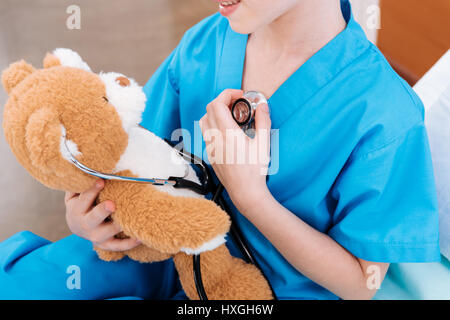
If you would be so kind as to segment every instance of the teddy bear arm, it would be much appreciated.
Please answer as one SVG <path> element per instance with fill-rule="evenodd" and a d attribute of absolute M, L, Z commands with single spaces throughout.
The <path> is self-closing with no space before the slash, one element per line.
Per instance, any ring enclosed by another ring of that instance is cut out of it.
<path fill-rule="evenodd" d="M 263 274 L 256 266 L 246 263 L 242 260 L 232 256 L 224 244 L 215 249 L 201 254 L 200 266 L 204 288 L 209 300 L 269 300 L 273 299 L 272 293 L 269 285 Z M 192 257 L 182 252 L 174 255 L 174 263 L 179 275 L 180 281 L 187 296 L 191 299 L 199 299 L 195 283 L 193 271 L 193 261 Z"/>
<path fill-rule="evenodd" d="M 116 210 L 112 216 L 113 220 L 120 225 L 126 235 L 138 239 L 148 246 L 165 253 L 174 254 L 181 251 L 191 254 L 211 250 L 223 243 L 225 235 L 229 229 L 230 223 L 228 215 L 212 202 L 202 198 L 194 198 L 174 196 L 159 190 L 154 186 L 146 184 L 107 181 L 106 185 L 99 198 L 100 201 L 109 200 L 115 202 Z M 130 172 L 122 172 L 118 174 L 130 176 Z"/>

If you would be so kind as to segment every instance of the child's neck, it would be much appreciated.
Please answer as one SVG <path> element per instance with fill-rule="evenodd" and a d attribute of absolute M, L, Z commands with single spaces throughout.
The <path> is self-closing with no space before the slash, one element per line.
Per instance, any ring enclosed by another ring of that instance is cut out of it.
<path fill-rule="evenodd" d="M 250 37 L 255 43 L 260 42 L 259 48 L 264 51 L 264 48 L 270 48 L 270 52 L 279 56 L 297 56 L 301 55 L 305 61 L 324 46 L 337 35 L 345 29 L 346 23 L 341 11 L 340 0 L 302 0 L 294 7 L 271 23 L 254 32 Z M 278 48 L 278 52 L 274 52 L 273 48 Z"/>

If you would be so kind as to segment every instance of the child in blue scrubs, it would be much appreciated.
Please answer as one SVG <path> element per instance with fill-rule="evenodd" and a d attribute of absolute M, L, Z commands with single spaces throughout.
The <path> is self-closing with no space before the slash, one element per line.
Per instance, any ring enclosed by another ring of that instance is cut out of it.
<path fill-rule="evenodd" d="M 236 0 L 230 5 L 220 4 L 220 13 L 206 19 L 188 31 L 180 43 L 145 86 L 148 102 L 141 125 L 162 137 L 171 139 L 173 131 L 183 127 L 183 142 L 186 149 L 200 156 L 219 146 L 206 139 L 209 151 L 196 141 L 210 129 L 224 131 L 237 128 L 227 109 L 232 100 L 243 94 L 238 89 L 262 91 L 269 99 L 270 114 L 264 106 L 257 108 L 256 129 L 278 129 L 277 139 L 271 138 L 272 166 L 279 169 L 267 178 L 259 172 L 265 165 L 248 165 L 212 164 L 213 169 L 227 190 L 226 196 L 234 215 L 262 269 L 279 299 L 356 299 L 373 297 L 391 262 L 431 262 L 440 260 L 438 237 L 438 217 L 433 174 L 421 102 L 407 84 L 396 75 L 377 48 L 367 40 L 361 27 L 354 21 L 348 1 L 312 0 Z M 184 297 L 171 261 L 144 265 L 127 259 L 114 263 L 101 262 L 91 250 L 90 242 L 74 235 L 53 244 L 25 231 L 0 244 L 0 298 L 69 298 L 100 299 L 125 297 L 167 299 Z M 87 191 L 83 196 L 67 195 L 67 201 L 74 201 L 68 213 L 69 227 L 80 236 L 89 240 L 103 225 L 97 225 L 88 230 L 79 228 L 82 219 L 89 215 L 105 216 L 114 208 L 104 204 L 89 208 L 101 186 Z M 81 271 L 81 288 L 68 289 L 66 270 L 71 265 L 78 265 Z M 103 234 L 104 241 L 96 244 L 110 250 L 124 250 L 138 243 L 119 244 L 111 239 L 114 234 Z M 228 244 L 234 255 L 239 254 L 230 238 Z M 250 144 L 246 136 L 239 136 L 243 143 Z"/>

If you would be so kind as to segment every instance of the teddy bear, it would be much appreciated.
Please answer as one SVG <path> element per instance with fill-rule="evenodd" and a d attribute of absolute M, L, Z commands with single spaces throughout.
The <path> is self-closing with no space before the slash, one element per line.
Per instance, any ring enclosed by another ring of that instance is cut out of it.
<path fill-rule="evenodd" d="M 72 50 L 59 48 L 45 56 L 42 69 L 37 69 L 23 60 L 12 64 L 2 73 L 2 83 L 9 96 L 4 110 L 3 127 L 6 139 L 20 164 L 36 179 L 49 188 L 79 193 L 89 188 L 97 178 L 82 171 L 69 160 L 71 155 L 88 167 L 101 172 L 139 178 L 156 177 L 166 179 L 172 176 L 185 177 L 194 182 L 200 182 L 195 171 L 177 151 L 157 136 L 139 125 L 146 103 L 146 96 L 136 81 L 119 73 L 94 73 L 78 54 Z M 107 180 L 96 202 L 111 200 L 116 204 L 116 211 L 109 217 L 124 230 L 119 236 L 138 239 L 143 243 L 134 249 L 121 252 L 112 252 L 93 247 L 101 260 L 114 261 L 127 257 L 145 263 L 160 261 L 172 258 L 185 293 L 191 299 L 199 299 L 195 284 L 192 255 L 200 255 L 203 285 L 209 299 L 273 299 L 268 283 L 257 267 L 232 256 L 225 245 L 226 235 L 230 227 L 230 217 L 215 203 L 188 189 L 181 189 L 168 185 L 157 185 Z"/>

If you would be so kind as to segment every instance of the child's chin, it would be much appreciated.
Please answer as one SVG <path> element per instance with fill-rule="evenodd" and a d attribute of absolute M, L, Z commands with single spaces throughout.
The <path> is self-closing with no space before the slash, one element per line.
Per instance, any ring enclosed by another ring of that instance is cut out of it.
<path fill-rule="evenodd" d="M 233 31 L 237 33 L 244 34 L 250 34 L 254 32 L 256 28 L 253 25 L 249 23 L 244 21 L 246 19 L 229 19 L 230 26 Z"/>

